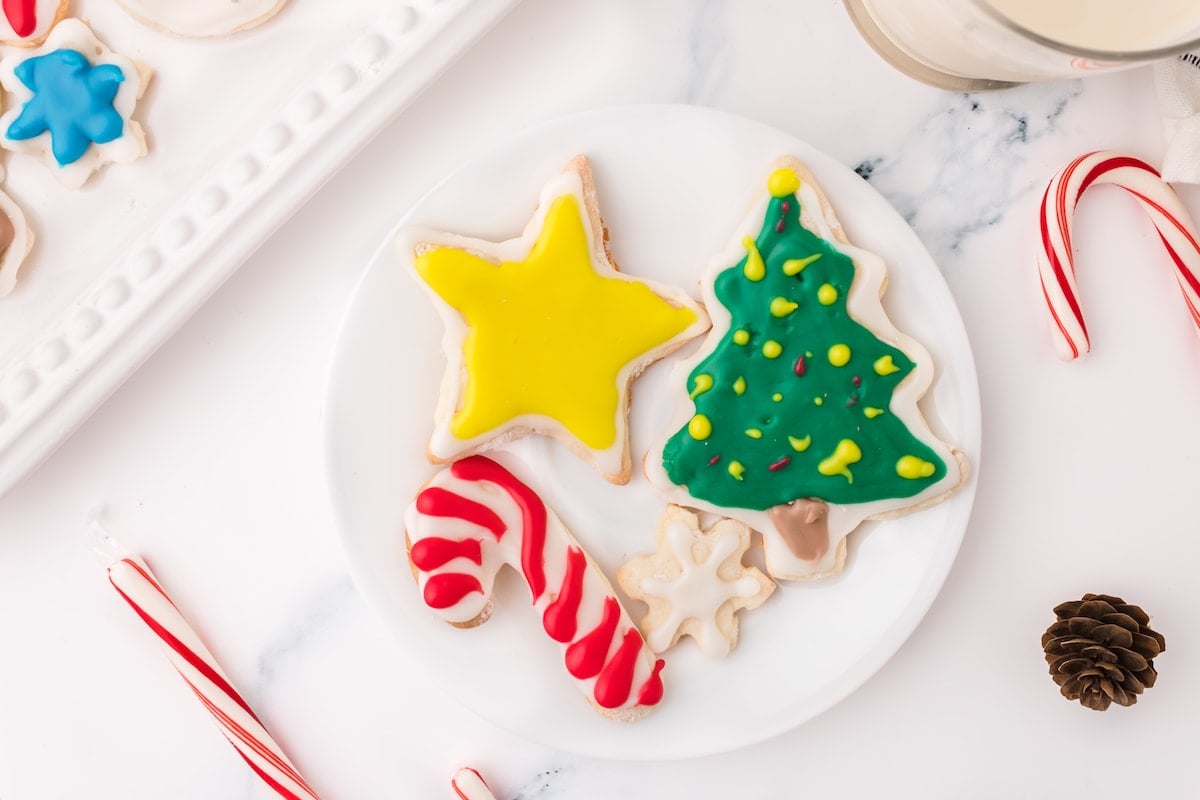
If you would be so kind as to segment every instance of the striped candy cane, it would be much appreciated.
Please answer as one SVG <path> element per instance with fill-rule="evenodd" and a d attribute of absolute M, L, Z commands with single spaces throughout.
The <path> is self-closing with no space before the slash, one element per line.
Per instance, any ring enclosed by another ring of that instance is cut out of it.
<path fill-rule="evenodd" d="M 475 770 L 468 767 L 459 770 L 451 781 L 451 785 L 460 800 L 496 800 L 490 789 L 480 774 Z"/>
<path fill-rule="evenodd" d="M 490 612 L 493 580 L 501 567 L 507 564 L 523 575 L 546 633 L 561 646 L 567 670 L 596 707 L 614 718 L 633 719 L 658 703 L 662 697 L 661 660 L 657 659 L 613 593 L 612 586 L 540 497 L 497 462 L 481 455 L 461 459 L 440 472 L 422 489 L 405 516 L 409 554 L 425 604 L 444 620 L 465 627 L 483 622 Z"/>
<path fill-rule="evenodd" d="M 1106 183 L 1118 186 L 1134 197 L 1150 217 L 1168 254 L 1176 267 L 1176 277 L 1189 312 L 1200 333 L 1200 240 L 1194 223 L 1177 195 L 1153 167 L 1136 158 L 1107 151 L 1098 151 L 1079 157 L 1051 180 L 1043 197 L 1040 213 L 1041 248 L 1038 253 L 1038 269 L 1044 297 L 1053 320 L 1055 345 L 1061 357 L 1067 361 L 1076 358 L 1090 350 L 1090 341 L 1078 298 L 1072 241 L 1075 208 L 1081 197 L 1091 185 Z"/>
<path fill-rule="evenodd" d="M 236 691 L 212 654 L 204 645 L 144 562 L 138 557 L 125 557 L 111 564 L 108 569 L 109 578 L 116 590 L 160 639 L 172 664 L 219 726 L 221 731 L 255 773 L 279 795 L 288 800 L 318 800 L 317 795 L 295 768 L 240 694 Z"/>

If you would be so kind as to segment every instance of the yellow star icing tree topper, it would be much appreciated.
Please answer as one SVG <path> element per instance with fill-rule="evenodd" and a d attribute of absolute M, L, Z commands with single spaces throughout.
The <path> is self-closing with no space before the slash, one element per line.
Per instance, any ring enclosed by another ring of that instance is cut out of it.
<path fill-rule="evenodd" d="M 445 463 L 534 432 L 558 438 L 615 484 L 628 482 L 631 470 L 627 423 L 630 384 L 645 367 L 707 330 L 710 322 L 701 307 L 683 292 L 622 274 L 611 257 L 587 159 L 580 155 L 544 187 L 537 210 L 522 237 L 498 243 L 427 230 L 405 230 L 398 241 L 401 252 L 438 308 L 446 329 L 444 341 L 448 363 L 428 454 L 433 463 Z"/>

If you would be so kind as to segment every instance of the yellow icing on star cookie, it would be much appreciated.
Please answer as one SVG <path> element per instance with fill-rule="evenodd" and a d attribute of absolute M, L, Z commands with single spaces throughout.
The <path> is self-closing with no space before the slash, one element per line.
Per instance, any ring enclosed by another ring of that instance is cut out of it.
<path fill-rule="evenodd" d="M 445 302 L 460 313 L 468 328 L 462 351 L 465 379 L 461 402 L 450 423 L 450 433 L 464 441 L 495 431 L 524 415 L 542 415 L 557 421 L 589 449 L 605 450 L 617 442 L 617 419 L 622 410 L 622 370 L 640 357 L 676 337 L 698 320 L 694 310 L 672 305 L 643 283 L 600 275 L 595 269 L 579 202 L 574 195 L 561 195 L 551 203 L 534 244 L 524 260 L 494 264 L 469 252 L 446 246 L 433 247 L 414 259 L 417 273 Z"/>

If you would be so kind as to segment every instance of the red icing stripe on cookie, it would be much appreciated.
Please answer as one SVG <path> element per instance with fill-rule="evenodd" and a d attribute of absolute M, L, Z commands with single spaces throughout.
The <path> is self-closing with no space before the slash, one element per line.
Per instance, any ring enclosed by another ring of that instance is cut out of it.
<path fill-rule="evenodd" d="M 454 463 L 451 468 L 453 476 L 470 481 L 486 481 L 494 484 L 505 490 L 517 505 L 522 514 L 523 537 L 522 542 L 522 568 L 535 601 L 539 599 L 545 590 L 546 583 L 543 552 L 546 533 L 546 509 L 540 498 L 530 489 L 497 463 L 483 456 L 472 456 Z"/>
<path fill-rule="evenodd" d="M 560 643 L 570 642 L 576 636 L 578 625 L 577 615 L 582 597 L 582 586 L 586 563 L 586 558 L 583 552 L 577 548 L 568 548 L 566 570 L 561 588 L 557 597 L 547 608 L 543 616 L 543 625 L 546 632 L 551 638 Z"/>
<path fill-rule="evenodd" d="M 482 552 L 480 540 L 475 539 L 455 540 L 433 537 L 418 541 L 411 548 L 410 557 L 414 565 L 422 570 L 430 571 L 442 566 L 456 558 L 465 558 L 478 565 L 482 565 Z"/>
<path fill-rule="evenodd" d="M 479 581 L 473 576 L 460 573 L 446 573 L 432 576 L 425 586 L 423 594 L 426 604 L 432 608 L 437 609 L 447 608 L 455 605 L 469 594 L 476 592 L 482 593 L 483 589 Z"/>
<path fill-rule="evenodd" d="M 499 516 L 491 509 L 484 505 L 439 487 L 430 487 L 419 493 L 416 502 L 418 511 L 429 516 L 460 519 L 487 529 L 499 540 L 505 534 L 506 526 Z"/>

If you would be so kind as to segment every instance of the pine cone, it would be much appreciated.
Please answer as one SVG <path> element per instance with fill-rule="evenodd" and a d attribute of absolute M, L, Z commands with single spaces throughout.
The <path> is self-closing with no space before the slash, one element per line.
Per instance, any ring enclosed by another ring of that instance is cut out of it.
<path fill-rule="evenodd" d="M 1122 706 L 1133 705 L 1144 689 L 1154 685 L 1157 675 L 1152 659 L 1165 650 L 1165 637 L 1148 627 L 1150 618 L 1141 608 L 1109 595 L 1085 594 L 1082 600 L 1062 603 L 1054 609 L 1057 619 L 1042 636 L 1042 643 L 1051 676 L 1060 687 L 1063 696 L 1093 710 L 1105 711 L 1113 701 Z"/>

